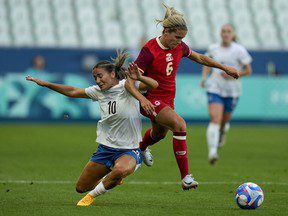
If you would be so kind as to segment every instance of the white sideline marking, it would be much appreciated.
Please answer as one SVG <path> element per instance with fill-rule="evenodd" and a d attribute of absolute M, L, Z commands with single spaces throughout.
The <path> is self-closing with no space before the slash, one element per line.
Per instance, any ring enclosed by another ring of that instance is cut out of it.
<path fill-rule="evenodd" d="M 30 183 L 37 184 L 74 184 L 76 183 L 76 179 L 75 181 L 71 181 L 51 180 L 0 180 L 1 185 L 2 184 L 5 183 L 24 184 L 32 184 Z M 181 184 L 181 182 L 167 182 L 147 181 L 125 181 L 125 184 L 140 185 L 170 185 Z M 213 184 L 218 185 L 241 184 L 241 182 L 237 182 L 233 181 L 229 182 L 220 182 L 222 181 L 216 182 L 218 181 L 212 182 L 199 182 L 200 185 L 209 185 Z M 288 182 L 257 182 L 257 184 L 262 185 L 288 185 Z"/>

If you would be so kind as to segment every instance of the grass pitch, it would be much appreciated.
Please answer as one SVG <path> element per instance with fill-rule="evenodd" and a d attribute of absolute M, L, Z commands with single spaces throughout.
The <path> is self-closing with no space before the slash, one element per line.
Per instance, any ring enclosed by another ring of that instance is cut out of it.
<path fill-rule="evenodd" d="M 193 126 L 188 129 L 188 141 L 190 169 L 201 186 L 196 190 L 186 191 L 181 190 L 179 174 L 173 154 L 170 133 L 164 140 L 152 147 L 153 154 L 155 159 L 154 166 L 149 168 L 144 165 L 137 172 L 125 179 L 125 183 L 106 194 L 96 199 L 91 207 L 77 207 L 76 203 L 84 196 L 75 192 L 75 183 L 82 169 L 97 146 L 94 141 L 96 124 L 72 124 L 1 124 L 0 129 L 0 215 L 121 215 L 240 215 L 288 215 L 288 207 L 287 203 L 288 195 L 288 126 L 232 126 L 227 138 L 227 144 L 220 152 L 220 159 L 216 166 L 209 166 L 207 159 L 207 149 L 205 137 L 206 130 L 205 126 Z M 262 206 L 256 210 L 242 210 L 237 207 L 234 198 L 236 188 L 241 184 L 250 181 L 257 183 L 263 189 L 265 198 Z"/>

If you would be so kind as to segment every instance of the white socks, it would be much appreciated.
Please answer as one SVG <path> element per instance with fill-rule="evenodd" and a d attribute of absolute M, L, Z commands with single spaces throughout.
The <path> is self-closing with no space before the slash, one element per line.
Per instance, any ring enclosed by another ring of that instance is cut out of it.
<path fill-rule="evenodd" d="M 224 130 L 225 133 L 229 131 L 230 127 L 230 123 L 228 122 L 229 123 L 225 123 Z"/>
<path fill-rule="evenodd" d="M 88 193 L 94 197 L 96 197 L 109 191 L 107 190 L 106 190 L 102 182 L 102 180 L 93 190 Z"/>
<path fill-rule="evenodd" d="M 219 140 L 220 132 L 220 125 L 210 122 L 208 126 L 206 134 L 208 146 L 209 152 L 209 158 L 213 156 L 217 155 L 218 144 Z"/>

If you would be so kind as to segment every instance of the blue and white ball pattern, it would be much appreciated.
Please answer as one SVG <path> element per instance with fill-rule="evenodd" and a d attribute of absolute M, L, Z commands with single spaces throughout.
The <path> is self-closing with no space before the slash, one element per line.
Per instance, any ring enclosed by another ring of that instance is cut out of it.
<path fill-rule="evenodd" d="M 264 199 L 264 195 L 262 190 L 258 185 L 254 183 L 249 182 L 241 185 L 237 188 L 236 195 L 236 202 L 239 207 L 243 209 L 255 209 L 262 205 Z"/>

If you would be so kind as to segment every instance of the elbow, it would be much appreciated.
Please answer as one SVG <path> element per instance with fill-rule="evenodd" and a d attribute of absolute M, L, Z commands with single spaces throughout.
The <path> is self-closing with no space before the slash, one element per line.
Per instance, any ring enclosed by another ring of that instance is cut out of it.
<path fill-rule="evenodd" d="M 248 70 L 247 75 L 248 76 L 250 76 L 252 74 L 252 70 Z"/>
<path fill-rule="evenodd" d="M 159 84 L 156 80 L 155 84 L 154 82 L 151 89 L 155 89 L 158 88 Z"/>

